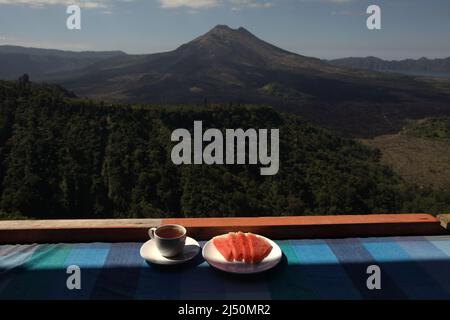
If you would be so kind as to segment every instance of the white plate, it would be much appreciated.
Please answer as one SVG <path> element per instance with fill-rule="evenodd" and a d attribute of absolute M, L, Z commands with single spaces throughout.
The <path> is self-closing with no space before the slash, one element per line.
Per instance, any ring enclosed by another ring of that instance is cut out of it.
<path fill-rule="evenodd" d="M 141 257 L 147 261 L 155 264 L 166 265 L 174 265 L 183 263 L 192 259 L 198 254 L 200 250 L 200 246 L 198 242 L 194 239 L 186 236 L 186 244 L 182 253 L 174 257 L 168 258 L 162 256 L 156 245 L 155 241 L 151 239 L 142 245 L 140 252 Z"/>
<path fill-rule="evenodd" d="M 265 271 L 270 269 L 276 266 L 280 261 L 282 257 L 282 252 L 279 246 L 273 241 L 260 235 L 256 235 L 262 238 L 269 242 L 272 247 L 272 249 L 270 253 L 264 260 L 257 264 L 248 264 L 240 261 L 230 262 L 225 259 L 222 255 L 216 248 L 211 240 L 207 242 L 203 248 L 202 254 L 205 260 L 212 266 L 223 271 L 227 272 L 245 274 L 257 273 Z"/>

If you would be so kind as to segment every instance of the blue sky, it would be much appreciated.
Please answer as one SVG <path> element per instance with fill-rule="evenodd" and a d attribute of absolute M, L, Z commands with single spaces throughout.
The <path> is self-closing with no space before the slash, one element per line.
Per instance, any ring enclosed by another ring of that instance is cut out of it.
<path fill-rule="evenodd" d="M 171 50 L 206 32 L 217 24 L 226 24 L 234 28 L 242 26 L 261 38 L 285 49 L 305 55 L 323 58 L 335 58 L 349 56 L 376 56 L 387 59 L 418 58 L 424 56 L 432 58 L 450 56 L 450 0 L 391 0 L 387 1 L 347 0 L 84 0 L 0 0 L 0 44 L 10 44 L 37 47 L 77 50 L 122 50 L 129 53 L 151 53 Z M 79 4 L 82 8 L 82 30 L 74 31 L 67 30 L 65 22 L 67 18 L 66 7 L 72 4 Z M 378 4 L 382 10 L 382 30 L 370 31 L 366 28 L 366 9 L 371 4 Z"/>

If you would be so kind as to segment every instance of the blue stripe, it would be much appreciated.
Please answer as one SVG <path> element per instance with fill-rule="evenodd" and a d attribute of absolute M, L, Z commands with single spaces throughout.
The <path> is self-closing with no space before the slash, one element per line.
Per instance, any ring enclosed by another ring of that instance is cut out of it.
<path fill-rule="evenodd" d="M 176 268 L 153 265 L 141 259 L 141 270 L 134 298 L 139 299 L 166 300 L 171 300 L 178 299 L 180 292 L 180 274 Z"/>
<path fill-rule="evenodd" d="M 406 237 L 404 238 L 398 238 L 397 241 L 398 245 L 406 251 L 413 261 L 415 261 L 429 276 L 433 278 L 438 285 L 447 293 L 447 298 L 450 298 L 450 273 L 446 272 L 442 272 L 442 270 L 450 270 L 450 262 L 447 255 L 423 237 Z"/>
<path fill-rule="evenodd" d="M 404 250 L 392 239 L 374 239 L 370 240 L 363 240 L 364 246 L 376 259 L 382 268 L 382 280 L 386 273 L 390 275 L 391 279 L 402 288 L 408 297 L 412 299 L 440 299 L 448 297 L 446 292 L 422 269 L 421 269 L 408 253 Z"/>
<path fill-rule="evenodd" d="M 139 253 L 140 244 L 136 243 L 115 243 L 111 245 L 107 258 L 99 275 L 90 296 L 93 299 L 130 299 L 134 297 L 136 288 L 138 283 L 139 275 L 142 264 L 142 260 Z"/>
<path fill-rule="evenodd" d="M 406 296 L 400 289 L 390 278 L 388 274 L 383 274 L 384 284 L 381 290 L 369 290 L 367 286 L 367 280 L 369 276 L 367 273 L 367 268 L 371 265 L 378 265 L 379 263 L 372 256 L 362 245 L 358 239 L 338 239 L 334 240 L 327 240 L 327 243 L 348 275 L 353 281 L 354 285 L 365 299 L 405 299 Z"/>
<path fill-rule="evenodd" d="M 226 290 L 227 284 L 224 280 L 224 276 L 230 276 L 212 268 L 207 262 L 203 261 L 198 267 L 194 268 L 183 268 L 180 273 L 180 280 L 179 299 L 226 299 Z M 203 260 L 203 258 L 199 259 Z"/>
<path fill-rule="evenodd" d="M 450 258 L 450 236 L 436 236 L 434 237 L 425 237 L 426 239 L 436 247 L 443 252 Z"/>
<path fill-rule="evenodd" d="M 361 295 L 355 287 L 336 257 L 328 246 L 324 240 L 292 240 L 290 242 L 295 251 L 299 261 L 300 271 L 307 286 L 313 289 L 317 297 L 324 299 L 361 299 Z"/>

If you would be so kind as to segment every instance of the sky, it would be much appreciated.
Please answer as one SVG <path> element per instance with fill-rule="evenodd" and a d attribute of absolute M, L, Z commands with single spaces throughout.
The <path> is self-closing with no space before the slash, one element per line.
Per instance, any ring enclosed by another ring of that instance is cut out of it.
<path fill-rule="evenodd" d="M 0 46 L 5 44 L 80 51 L 85 50 L 120 50 L 134 54 L 169 51 L 205 33 L 216 25 L 224 24 L 233 28 L 244 27 L 260 38 L 284 49 L 308 56 L 328 59 L 352 56 L 376 56 L 384 59 L 427 58 L 441 58 L 450 56 L 450 0 L 232 0 L 0 0 Z M 367 7 L 373 4 L 381 7 L 382 30 L 367 30 Z M 81 8 L 81 30 L 67 30 L 67 6 L 77 3 Z"/>

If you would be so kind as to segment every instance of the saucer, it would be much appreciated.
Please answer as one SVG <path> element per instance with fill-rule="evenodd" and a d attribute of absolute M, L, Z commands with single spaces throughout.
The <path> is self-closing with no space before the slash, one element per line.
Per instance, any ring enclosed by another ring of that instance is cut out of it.
<path fill-rule="evenodd" d="M 186 242 L 184 247 L 183 252 L 176 256 L 168 258 L 161 255 L 160 251 L 156 246 L 155 241 L 151 239 L 143 244 L 140 250 L 140 254 L 143 259 L 147 261 L 155 264 L 164 265 L 174 265 L 183 263 L 192 259 L 200 252 L 200 246 L 198 242 L 194 239 L 186 236 Z"/>

